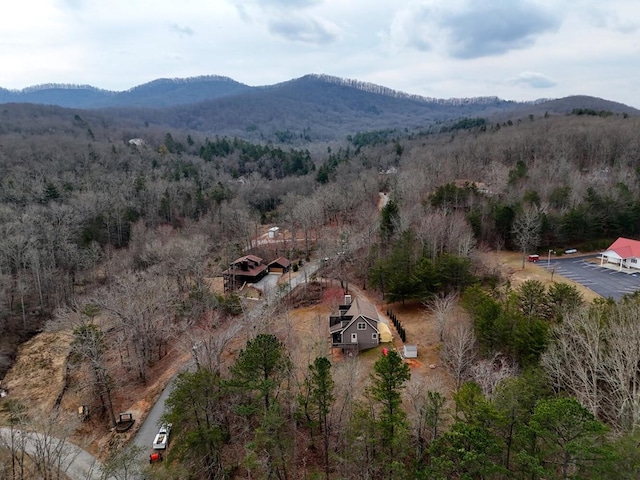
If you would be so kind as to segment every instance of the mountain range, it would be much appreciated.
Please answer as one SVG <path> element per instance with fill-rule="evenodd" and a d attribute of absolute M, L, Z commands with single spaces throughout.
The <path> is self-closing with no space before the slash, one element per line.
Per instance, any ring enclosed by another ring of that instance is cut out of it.
<path fill-rule="evenodd" d="M 268 139 L 276 132 L 289 131 L 299 135 L 324 140 L 355 132 L 379 129 L 422 129 L 468 117 L 524 116 L 532 114 L 567 113 L 578 108 L 634 115 L 640 114 L 638 110 L 625 105 L 593 97 L 575 96 L 562 99 L 519 102 L 492 97 L 437 99 L 400 92 L 374 84 L 324 75 L 311 74 L 282 83 L 266 86 L 249 86 L 224 76 L 205 76 L 177 79 L 160 79 L 118 92 L 101 89 L 86 85 L 46 84 L 18 90 L 0 89 L 0 103 L 25 103 L 56 106 L 73 109 L 94 110 L 111 117 L 115 116 L 148 125 L 152 124 L 211 133 Z"/>

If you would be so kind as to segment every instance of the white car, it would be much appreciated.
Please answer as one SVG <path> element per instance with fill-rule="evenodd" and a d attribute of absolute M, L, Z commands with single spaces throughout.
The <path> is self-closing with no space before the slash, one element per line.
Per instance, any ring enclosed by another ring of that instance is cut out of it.
<path fill-rule="evenodd" d="M 166 450 L 172 425 L 173 424 L 163 424 L 160 428 L 154 439 L 153 444 L 153 450 Z"/>

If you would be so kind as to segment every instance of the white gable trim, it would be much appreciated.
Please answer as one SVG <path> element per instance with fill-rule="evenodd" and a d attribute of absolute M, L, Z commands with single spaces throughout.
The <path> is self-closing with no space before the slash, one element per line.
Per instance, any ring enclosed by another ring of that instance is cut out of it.
<path fill-rule="evenodd" d="M 343 329 L 342 327 L 341 332 L 343 332 L 347 330 L 352 325 L 360 320 L 366 322 L 372 328 L 373 328 L 376 333 L 379 333 L 378 326 L 377 327 L 378 321 L 376 321 L 376 320 L 366 316 L 362 315 L 354 316 L 354 317 Z"/>
<path fill-rule="evenodd" d="M 621 260 L 622 258 L 621 256 L 617 254 L 614 250 L 608 250 L 604 252 L 603 251 L 602 255 L 608 258 L 612 259 Z"/>

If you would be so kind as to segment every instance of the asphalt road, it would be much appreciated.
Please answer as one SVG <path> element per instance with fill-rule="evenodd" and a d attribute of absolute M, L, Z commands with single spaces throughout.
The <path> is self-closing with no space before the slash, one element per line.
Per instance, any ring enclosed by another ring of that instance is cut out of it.
<path fill-rule="evenodd" d="M 175 376 L 169 383 L 160 396 L 150 411 L 134 437 L 134 444 L 144 449 L 142 456 L 141 461 L 148 461 L 149 456 L 153 451 L 152 444 L 160 425 L 160 419 L 165 409 L 165 403 L 173 387 Z M 261 301 L 271 302 L 273 300 L 278 300 L 282 294 L 288 293 L 289 287 L 278 289 L 278 281 L 282 275 L 276 274 L 269 274 L 253 285 L 264 293 Z M 290 276 L 291 290 L 298 285 L 306 282 L 315 271 L 319 268 L 319 264 L 311 262 L 304 264 L 296 274 Z M 189 365 L 184 368 L 189 369 L 193 365 Z M 283 275 L 287 276 L 288 272 Z"/>
<path fill-rule="evenodd" d="M 552 259 L 550 263 L 544 258 L 537 264 L 550 271 L 555 275 L 561 275 L 592 290 L 603 297 L 618 300 L 625 294 L 629 294 L 640 290 L 640 272 L 631 274 L 620 272 L 609 267 L 600 267 L 597 255 L 587 256 Z"/>
<path fill-rule="evenodd" d="M 71 480 L 101 480 L 101 465 L 99 461 L 89 453 L 73 444 L 66 441 L 60 445 L 61 440 L 49 437 L 46 442 L 49 446 L 46 451 L 55 452 L 59 452 L 59 462 L 62 471 L 66 473 Z M 21 432 L 24 436 L 26 453 L 33 455 L 45 442 L 42 434 L 31 432 Z M 0 428 L 0 439 L 2 444 L 8 444 L 10 436 L 10 428 Z"/>
<path fill-rule="evenodd" d="M 152 444 L 160 426 L 160 418 L 164 412 L 166 399 L 167 399 L 172 390 L 175 378 L 174 376 L 157 400 L 138 430 L 134 438 L 133 443 L 137 446 L 143 449 L 144 460 L 148 461 L 149 456 L 153 451 Z"/>
<path fill-rule="evenodd" d="M 70 443 L 65 442 L 61 463 L 64 470 L 71 480 L 101 480 L 101 463 L 89 453 Z M 139 462 L 148 462 L 149 455 L 153 452 L 152 444 L 160 425 L 160 420 L 165 408 L 166 401 L 172 390 L 175 378 L 174 376 L 162 393 L 139 428 L 132 442 L 143 450 Z M 277 283 L 280 275 L 268 275 L 261 285 L 255 285 L 265 293 L 262 301 L 278 300 L 281 295 L 288 293 L 289 288 L 278 290 Z M 308 263 L 295 275 L 290 276 L 290 288 L 292 289 L 305 282 L 318 268 L 318 264 Z M 36 451 L 37 445 L 42 442 L 38 433 L 24 432 L 27 453 L 32 454 Z M 10 432 L 9 428 L 0 428 L 0 443 L 6 444 Z M 53 439 L 54 443 L 61 440 Z M 187 364 L 186 369 L 192 366 Z"/>

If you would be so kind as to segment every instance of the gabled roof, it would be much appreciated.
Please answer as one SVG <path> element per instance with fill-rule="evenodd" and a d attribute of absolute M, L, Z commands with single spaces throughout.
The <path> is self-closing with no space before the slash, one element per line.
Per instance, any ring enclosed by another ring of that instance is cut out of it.
<path fill-rule="evenodd" d="M 222 271 L 223 275 L 233 275 L 241 277 L 256 277 L 269 268 L 266 264 L 262 264 L 262 259 L 253 255 L 246 255 L 235 260 L 228 269 Z M 246 269 L 242 269 L 244 262 L 246 262 Z"/>
<path fill-rule="evenodd" d="M 234 268 L 230 268 L 223 271 L 223 275 L 229 275 L 229 276 L 233 275 L 239 277 L 256 277 L 262 272 L 268 269 L 268 265 L 261 264 L 252 267 L 245 270 Z"/>
<path fill-rule="evenodd" d="M 252 255 L 247 255 L 245 256 L 237 259 L 232 263 L 240 263 L 246 260 L 252 261 L 257 263 L 261 263 L 262 262 L 262 258 Z"/>
<path fill-rule="evenodd" d="M 330 328 L 331 334 L 347 330 L 353 323 L 359 319 L 366 321 L 374 329 L 379 332 L 378 324 L 380 323 L 379 317 L 376 309 L 374 305 L 356 298 L 352 302 L 349 309 L 345 313 L 340 316 L 349 321 L 347 324 L 339 323 Z"/>
<path fill-rule="evenodd" d="M 351 303 L 350 307 L 345 314 L 347 316 L 351 316 L 355 317 L 361 315 L 365 316 L 377 322 L 379 321 L 379 317 L 376 309 L 374 305 L 368 302 L 363 301 L 357 298 L 354 298 Z"/>
<path fill-rule="evenodd" d="M 640 258 L 640 241 L 620 237 L 612 244 L 608 247 L 607 251 L 612 251 L 616 253 L 620 258 L 624 259 L 634 257 Z"/>
<path fill-rule="evenodd" d="M 269 266 L 276 265 L 278 265 L 285 268 L 290 266 L 291 262 L 287 259 L 284 257 L 280 257 L 276 259 L 269 263 Z"/>

